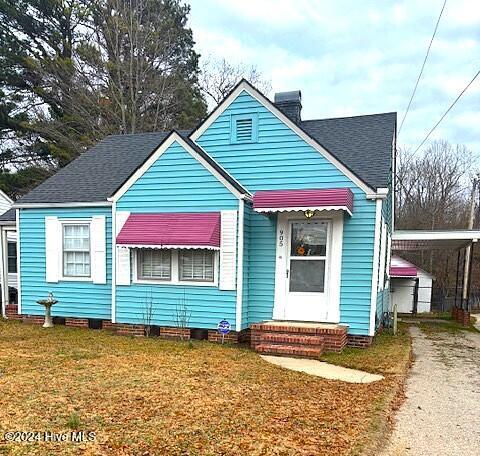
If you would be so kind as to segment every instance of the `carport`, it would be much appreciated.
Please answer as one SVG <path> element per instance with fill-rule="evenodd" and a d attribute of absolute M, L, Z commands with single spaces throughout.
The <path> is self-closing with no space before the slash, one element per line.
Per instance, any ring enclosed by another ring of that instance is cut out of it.
<path fill-rule="evenodd" d="M 452 310 L 452 317 L 465 325 L 469 325 L 471 305 L 470 299 L 472 284 L 472 268 L 475 246 L 480 238 L 480 230 L 437 230 L 433 231 L 415 230 L 396 230 L 392 236 L 392 251 L 396 252 L 401 251 L 421 251 L 444 250 L 457 251 L 456 277 L 455 286 L 454 304 Z M 414 289 L 414 294 L 419 292 Z M 414 313 L 416 311 L 414 303 Z"/>

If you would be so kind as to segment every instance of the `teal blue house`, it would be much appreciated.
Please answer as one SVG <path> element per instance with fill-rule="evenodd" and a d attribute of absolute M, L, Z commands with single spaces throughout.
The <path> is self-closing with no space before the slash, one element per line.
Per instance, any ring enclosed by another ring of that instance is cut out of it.
<path fill-rule="evenodd" d="M 393 179 L 396 126 L 396 113 L 313 120 L 301 119 L 301 99 L 299 91 L 276 94 L 273 103 L 243 79 L 196 130 L 109 136 L 15 203 L 18 238 L 18 313 L 26 318 L 43 313 L 36 301 L 51 292 L 59 300 L 52 313 L 67 324 L 101 326 L 134 333 L 149 325 L 160 334 L 203 334 L 215 341 L 219 321 L 226 320 L 231 324 L 230 340 L 249 339 L 260 351 L 279 353 L 278 345 L 290 346 L 290 354 L 308 354 L 293 351 L 294 340 L 287 333 L 318 337 L 339 334 L 340 344 L 368 344 L 380 325 L 389 300 L 388 270 L 393 214 Z M 263 327 L 270 328 L 265 339 L 258 331 Z"/>

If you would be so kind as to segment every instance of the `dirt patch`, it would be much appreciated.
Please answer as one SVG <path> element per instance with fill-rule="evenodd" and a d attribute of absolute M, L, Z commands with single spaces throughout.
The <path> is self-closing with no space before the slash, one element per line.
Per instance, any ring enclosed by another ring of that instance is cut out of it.
<path fill-rule="evenodd" d="M 480 373 L 480 334 L 469 331 L 456 331 L 424 330 L 423 326 L 412 325 L 411 330 L 414 336 L 413 343 L 415 360 L 406 387 L 406 399 L 396 418 L 395 430 L 390 443 L 384 454 L 386 456 L 419 455 L 477 455 L 480 444 L 480 417 L 478 413 L 478 406 L 480 399 L 480 391 L 478 380 Z"/>

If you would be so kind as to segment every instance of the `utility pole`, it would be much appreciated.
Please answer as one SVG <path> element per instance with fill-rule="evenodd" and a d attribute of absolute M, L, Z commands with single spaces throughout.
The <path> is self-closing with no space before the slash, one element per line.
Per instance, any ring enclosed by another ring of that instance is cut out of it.
<path fill-rule="evenodd" d="M 470 259 L 471 251 L 471 247 L 470 245 L 466 247 L 464 261 L 464 276 L 463 280 L 462 301 L 462 309 L 463 307 L 463 302 L 468 308 L 468 303 L 466 302 L 468 294 L 469 280 L 470 275 L 469 271 L 471 264 Z M 475 214 L 475 209 L 476 193 L 477 187 L 479 183 L 479 179 L 478 174 L 472 181 L 472 186 L 470 204 L 469 218 L 467 227 L 470 231 L 473 229 Z"/>

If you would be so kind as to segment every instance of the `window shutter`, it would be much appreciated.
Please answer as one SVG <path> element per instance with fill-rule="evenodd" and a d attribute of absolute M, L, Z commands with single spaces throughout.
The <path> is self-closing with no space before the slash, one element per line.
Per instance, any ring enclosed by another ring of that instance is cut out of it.
<path fill-rule="evenodd" d="M 221 211 L 221 237 L 220 260 L 220 269 L 219 288 L 222 290 L 236 290 L 236 260 L 237 238 L 237 211 Z"/>
<path fill-rule="evenodd" d="M 116 246 L 116 285 L 130 285 L 130 248 L 121 246 Z"/>
<path fill-rule="evenodd" d="M 130 252 L 130 248 L 116 245 L 116 285 L 130 285 L 130 275 L 131 265 Z M 116 211 L 116 236 L 119 234 L 123 226 L 128 218 L 130 213 L 126 211 Z"/>
<path fill-rule="evenodd" d="M 106 284 L 106 239 L 105 216 L 95 216 L 92 218 L 91 229 L 91 248 L 92 256 L 91 260 L 92 272 L 92 282 L 98 284 Z"/>
<path fill-rule="evenodd" d="M 45 217 L 45 235 L 46 257 L 46 282 L 58 283 L 61 271 L 62 257 L 62 239 L 61 224 L 56 216 Z"/>

